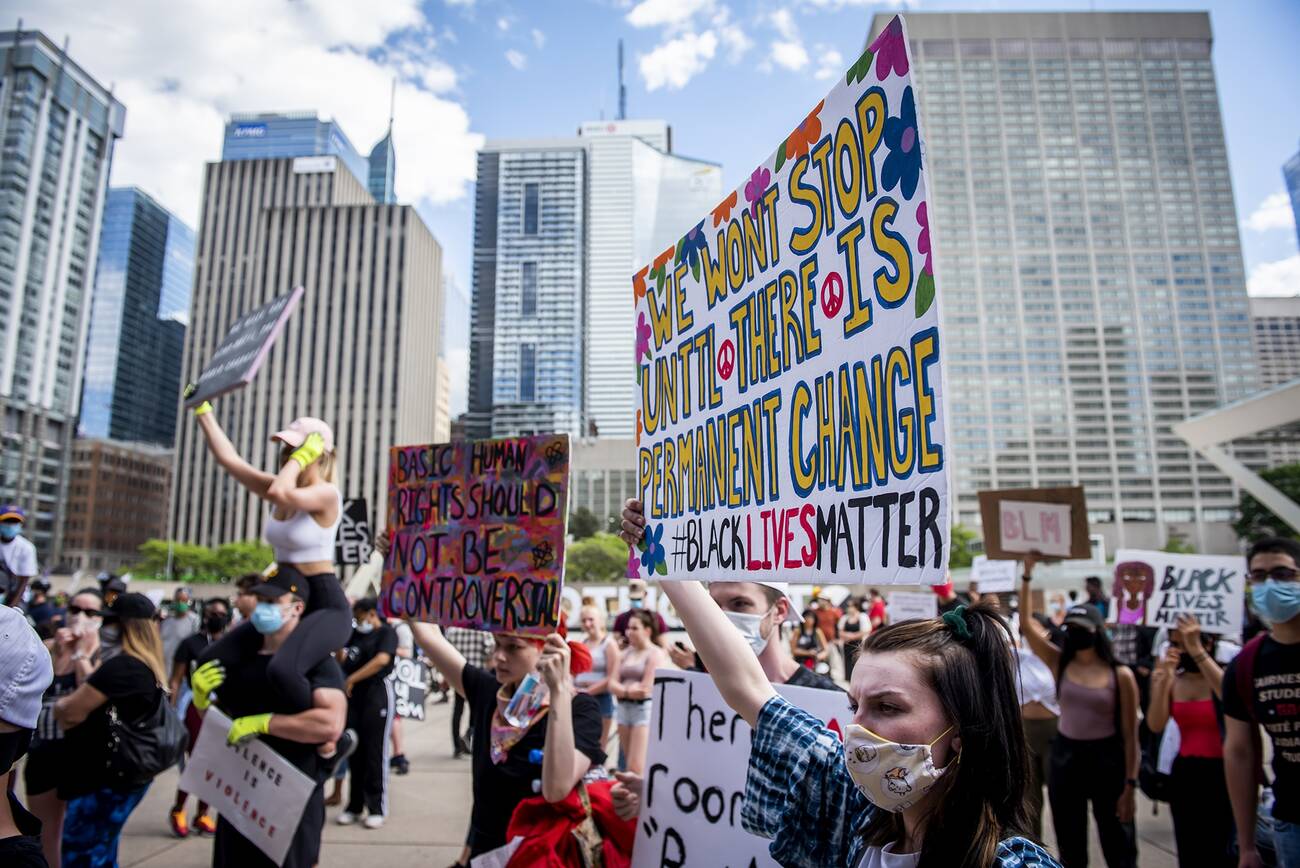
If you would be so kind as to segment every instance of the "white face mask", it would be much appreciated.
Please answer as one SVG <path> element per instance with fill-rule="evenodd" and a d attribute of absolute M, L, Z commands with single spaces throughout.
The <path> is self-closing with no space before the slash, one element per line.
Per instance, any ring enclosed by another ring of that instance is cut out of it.
<path fill-rule="evenodd" d="M 370 634 L 374 629 L 374 623 L 367 621 L 361 622 L 357 625 L 357 631 L 362 634 Z"/>
<path fill-rule="evenodd" d="M 761 655 L 771 641 L 771 633 L 766 637 L 762 637 L 761 628 L 763 622 L 772 609 L 762 615 L 755 615 L 724 611 L 724 614 L 732 624 L 746 640 L 756 655 Z"/>
<path fill-rule="evenodd" d="M 892 813 L 900 812 L 919 802 L 958 759 L 960 755 L 943 768 L 935 768 L 931 746 L 952 730 L 951 726 L 928 744 L 916 745 L 893 743 L 856 724 L 849 724 L 844 735 L 846 765 L 850 775 L 861 792 L 877 807 Z"/>

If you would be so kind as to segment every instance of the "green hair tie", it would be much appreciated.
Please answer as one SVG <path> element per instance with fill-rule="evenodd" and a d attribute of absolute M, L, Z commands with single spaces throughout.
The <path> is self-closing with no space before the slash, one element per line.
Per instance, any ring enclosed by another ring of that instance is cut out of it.
<path fill-rule="evenodd" d="M 964 613 L 967 607 L 964 605 L 959 605 L 950 611 L 943 614 L 942 619 L 945 623 L 956 635 L 959 640 L 967 641 L 973 637 L 964 617 Z"/>

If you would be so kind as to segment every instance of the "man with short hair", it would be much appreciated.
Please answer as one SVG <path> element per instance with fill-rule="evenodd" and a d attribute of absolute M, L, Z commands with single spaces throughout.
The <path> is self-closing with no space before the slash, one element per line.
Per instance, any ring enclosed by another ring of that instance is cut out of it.
<path fill-rule="evenodd" d="M 263 576 L 259 573 L 250 573 L 240 576 L 235 582 L 237 590 L 234 603 L 234 607 L 240 621 L 246 620 L 251 616 L 257 605 L 257 598 L 253 591 L 256 586 L 261 583 Z"/>
<path fill-rule="evenodd" d="M 228 739 L 232 745 L 256 737 L 316 782 L 281 868 L 310 868 L 319 861 L 321 834 L 325 817 L 323 782 L 331 765 L 346 751 L 342 743 L 347 709 L 343 675 L 335 658 L 327 656 L 305 673 L 312 687 L 311 707 L 295 708 L 272 686 L 266 670 L 272 656 L 299 625 L 310 594 L 309 586 L 296 580 L 294 571 L 285 570 L 259 583 L 251 590 L 259 600 L 250 620 L 263 639 L 258 653 L 241 656 L 228 668 L 216 659 L 197 668 L 191 679 L 196 707 L 204 712 L 212 701 L 233 719 Z M 213 865 L 217 868 L 270 868 L 275 864 L 255 845 L 236 830 L 223 815 L 219 817 L 213 851 Z M 322 745 L 340 744 L 333 752 Z"/>
<path fill-rule="evenodd" d="M 52 637 L 52 622 L 63 615 L 63 610 L 49 600 L 50 583 L 40 578 L 30 581 L 31 597 L 26 607 L 28 617 L 36 626 L 39 631 L 45 630 Z"/>
<path fill-rule="evenodd" d="M 201 617 L 191 609 L 191 594 L 185 587 L 179 587 L 174 591 L 173 599 L 166 616 L 159 625 L 163 652 L 163 661 L 168 673 L 172 672 L 175 654 L 182 641 L 201 631 Z"/>
<path fill-rule="evenodd" d="M 1098 609 L 1102 616 L 1103 621 L 1107 619 L 1109 614 L 1110 602 L 1104 591 L 1103 581 L 1097 576 L 1087 576 L 1085 580 L 1085 591 L 1087 595 L 1086 603 Z"/>
<path fill-rule="evenodd" d="M 43 694 L 52 682 L 53 672 L 50 654 L 20 612 L 13 607 L 0 606 L 0 758 L 0 864 L 8 868 L 48 868 L 41 844 L 42 822 L 27 811 L 18 800 L 10 776 L 12 768 L 27 751 L 41 710 Z"/>
<path fill-rule="evenodd" d="M 39 573 L 35 546 L 22 535 L 26 515 L 24 510 L 16 504 L 0 505 L 0 603 L 20 608 L 27 583 Z"/>
<path fill-rule="evenodd" d="M 1247 555 L 1253 610 L 1270 626 L 1270 632 L 1254 637 L 1227 667 L 1221 684 L 1226 735 L 1224 746 L 1225 775 L 1237 830 L 1241 868 L 1258 868 L 1263 865 L 1256 841 L 1260 771 L 1262 755 L 1258 726 L 1262 726 L 1273 741 L 1273 843 L 1279 868 L 1300 868 L 1300 753 L 1293 744 L 1300 729 L 1300 703 L 1295 696 L 1295 685 L 1300 682 L 1300 543 L 1276 536 L 1253 543 Z"/>

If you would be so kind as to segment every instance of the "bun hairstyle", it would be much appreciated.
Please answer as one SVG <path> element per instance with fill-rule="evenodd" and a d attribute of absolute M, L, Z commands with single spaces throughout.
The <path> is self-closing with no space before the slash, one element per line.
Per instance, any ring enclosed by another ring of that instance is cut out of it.
<path fill-rule="evenodd" d="M 940 618 L 900 622 L 874 631 L 862 641 L 860 654 L 907 651 L 917 655 L 926 685 L 937 694 L 956 735 L 961 738 L 960 759 L 932 790 L 934 801 L 925 828 L 918 868 L 984 868 L 995 863 L 999 841 L 1010 836 L 1032 836 L 1024 799 L 1029 773 L 1029 760 L 1022 726 L 1011 632 L 1002 617 L 987 603 L 970 607 L 960 606 Z M 878 810 L 862 832 L 865 842 L 882 846 L 899 838 L 903 831 L 901 815 Z"/>

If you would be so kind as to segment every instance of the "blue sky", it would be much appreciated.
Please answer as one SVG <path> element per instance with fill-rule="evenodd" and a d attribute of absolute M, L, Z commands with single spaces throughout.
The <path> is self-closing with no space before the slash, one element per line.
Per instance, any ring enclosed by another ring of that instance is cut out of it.
<path fill-rule="evenodd" d="M 396 136 L 398 197 L 415 204 L 444 247 L 446 271 L 469 297 L 474 153 L 485 139 L 572 135 L 580 123 L 617 111 L 616 43 L 625 40 L 629 116 L 663 118 L 673 125 L 676 152 L 721 163 L 727 188 L 738 184 L 826 91 L 862 48 L 874 12 L 949 11 L 1187 9 L 1184 2 L 1018 2 L 806 0 L 230 0 L 214 3 L 134 0 L 0 0 L 0 15 L 46 31 L 57 43 L 69 36 L 71 56 L 97 79 L 112 85 L 127 109 L 126 133 L 114 154 L 113 184 L 137 184 L 189 222 L 197 220 L 203 163 L 219 158 L 222 122 L 233 111 L 309 110 L 338 120 L 362 152 L 384 133 L 391 79 L 398 78 Z M 1282 198 L 1281 164 L 1300 147 L 1300 3 L 1295 0 L 1216 0 L 1191 6 L 1210 11 L 1215 35 L 1214 58 L 1251 290 L 1277 294 L 1300 291 L 1300 262 L 1290 210 Z M 462 408 L 466 358 L 463 344 L 452 347 L 454 409 Z M 448 337 L 463 342 L 467 323 L 450 323 Z M 454 303 L 448 312 L 464 320 L 468 308 Z"/>

